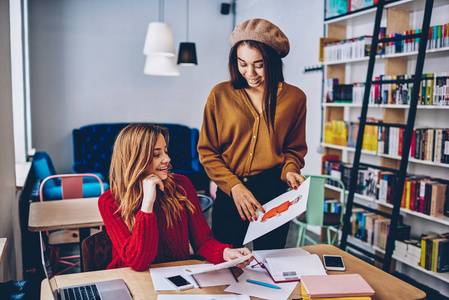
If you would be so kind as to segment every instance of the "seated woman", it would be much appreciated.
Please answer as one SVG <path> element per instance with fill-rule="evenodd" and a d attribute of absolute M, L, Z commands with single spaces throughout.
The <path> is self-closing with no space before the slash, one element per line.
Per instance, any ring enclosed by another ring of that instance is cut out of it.
<path fill-rule="evenodd" d="M 167 153 L 168 132 L 166 128 L 148 123 L 134 123 L 123 129 L 118 136 L 114 145 L 110 171 L 110 181 L 111 189 L 102 194 L 99 200 L 99 208 L 107 230 L 113 245 L 112 262 L 108 265 L 108 269 L 128 266 L 137 271 L 147 270 L 150 264 L 190 259 L 189 240 L 196 254 L 215 264 L 234 259 L 251 253 L 248 248 L 232 249 L 231 245 L 223 244 L 214 239 L 201 208 L 197 194 L 191 182 L 184 176 L 170 173 L 170 159 Z M 238 265 L 238 267 L 246 267 L 252 258 Z"/>

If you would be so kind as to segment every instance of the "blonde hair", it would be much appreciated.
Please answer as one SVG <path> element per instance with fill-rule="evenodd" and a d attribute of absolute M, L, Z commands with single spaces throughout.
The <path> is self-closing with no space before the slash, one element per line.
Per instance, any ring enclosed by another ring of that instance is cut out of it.
<path fill-rule="evenodd" d="M 164 136 L 166 142 L 168 145 L 169 135 L 168 130 L 164 127 L 155 125 L 150 123 L 133 123 L 124 128 L 119 134 L 115 142 L 113 150 L 109 175 L 112 194 L 119 205 L 118 212 L 131 233 L 134 226 L 136 216 L 142 205 L 143 193 L 143 187 L 142 182 L 149 175 L 148 171 L 153 159 L 155 145 L 160 134 Z M 176 221 L 181 217 L 181 212 L 183 208 L 181 202 L 184 202 L 189 211 L 194 212 L 194 207 L 187 197 L 185 190 L 180 186 L 176 184 L 171 173 L 169 173 L 168 177 L 164 182 L 164 193 L 157 188 L 157 194 L 155 204 L 160 207 L 166 218 L 167 226 L 172 227 Z"/>

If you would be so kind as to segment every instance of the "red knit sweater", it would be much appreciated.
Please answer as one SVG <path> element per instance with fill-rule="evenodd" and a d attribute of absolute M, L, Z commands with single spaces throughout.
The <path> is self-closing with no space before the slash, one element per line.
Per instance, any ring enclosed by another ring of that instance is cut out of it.
<path fill-rule="evenodd" d="M 223 244 L 214 239 L 201 208 L 197 194 L 190 180 L 184 176 L 174 174 L 174 181 L 185 189 L 188 198 L 196 208 L 193 214 L 184 207 L 179 221 L 171 228 L 167 228 L 166 220 L 156 200 L 152 214 L 139 211 L 136 216 L 135 225 L 131 234 L 117 211 L 118 203 L 114 198 L 109 190 L 100 196 L 98 204 L 105 226 L 113 245 L 112 262 L 108 265 L 108 269 L 124 267 L 130 267 L 135 270 L 140 271 L 147 270 L 152 263 L 157 263 L 190 259 L 189 240 L 196 254 L 215 264 L 223 262 L 223 250 L 231 245 Z"/>

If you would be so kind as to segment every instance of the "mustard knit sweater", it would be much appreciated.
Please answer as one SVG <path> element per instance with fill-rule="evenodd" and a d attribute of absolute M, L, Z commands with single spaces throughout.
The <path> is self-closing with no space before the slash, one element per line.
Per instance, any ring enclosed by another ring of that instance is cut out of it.
<path fill-rule="evenodd" d="M 300 169 L 304 167 L 304 157 L 307 152 L 305 123 L 306 125 L 306 96 L 302 90 L 284 82 L 279 85 L 274 126 L 274 132 L 268 133 L 268 128 L 262 114 L 258 113 L 243 89 L 234 89 L 229 81 L 217 85 L 212 89 L 205 105 L 203 123 L 200 134 L 198 148 L 200 159 L 208 175 L 218 186 L 222 190 L 229 195 L 232 187 L 241 182 L 238 177 L 252 175 L 277 166 L 282 169 L 281 179 L 286 181 L 286 173 L 290 171 L 300 173 Z"/>

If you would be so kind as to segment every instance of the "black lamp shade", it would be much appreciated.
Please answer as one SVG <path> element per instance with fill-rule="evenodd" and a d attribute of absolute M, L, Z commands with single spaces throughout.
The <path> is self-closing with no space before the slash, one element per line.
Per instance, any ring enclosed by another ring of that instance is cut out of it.
<path fill-rule="evenodd" d="M 197 60 L 195 43 L 183 42 L 180 45 L 178 57 L 178 62 L 176 62 L 180 65 L 197 65 Z"/>

